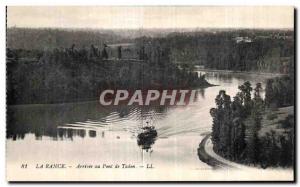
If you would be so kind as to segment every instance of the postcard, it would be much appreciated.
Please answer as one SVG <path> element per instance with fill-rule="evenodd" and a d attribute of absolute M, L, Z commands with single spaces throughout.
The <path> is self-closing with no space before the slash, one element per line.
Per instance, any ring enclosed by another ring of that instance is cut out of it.
<path fill-rule="evenodd" d="M 7 118 L 6 147 L 6 177 L 9 182 L 52 181 L 148 182 L 185 182 L 190 181 L 201 182 L 228 181 L 232 182 L 247 181 L 280 181 L 295 182 L 295 74 L 295 58 L 294 7 L 286 6 L 69 6 L 7 6 L 6 11 L 7 20 L 6 31 L 6 114 Z"/>

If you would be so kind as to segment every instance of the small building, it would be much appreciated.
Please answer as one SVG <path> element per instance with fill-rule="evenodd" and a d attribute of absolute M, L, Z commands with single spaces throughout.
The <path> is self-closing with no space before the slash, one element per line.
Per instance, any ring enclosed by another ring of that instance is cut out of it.
<path fill-rule="evenodd" d="M 235 37 L 234 39 L 236 43 L 251 43 L 252 41 L 252 39 L 248 37 Z"/>

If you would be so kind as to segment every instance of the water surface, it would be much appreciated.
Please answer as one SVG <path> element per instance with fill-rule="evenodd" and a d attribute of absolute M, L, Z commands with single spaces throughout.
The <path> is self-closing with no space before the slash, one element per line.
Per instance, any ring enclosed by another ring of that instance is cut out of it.
<path fill-rule="evenodd" d="M 212 119 L 209 113 L 210 109 L 215 106 L 215 97 L 222 88 L 229 96 L 234 96 L 238 90 L 238 86 L 249 80 L 253 86 L 260 81 L 265 86 L 266 80 L 272 76 L 266 75 L 199 71 L 199 74 L 205 74 L 207 81 L 218 86 L 198 90 L 195 103 L 184 106 L 161 106 L 157 105 L 145 106 L 117 106 L 103 107 L 97 101 L 76 103 L 37 105 L 30 105 L 8 106 L 7 143 L 7 161 L 9 167 L 16 167 L 25 162 L 34 165 L 38 163 L 65 163 L 75 168 L 77 164 L 129 163 L 141 168 L 149 164 L 158 169 L 185 169 L 198 171 L 203 170 L 211 170 L 212 168 L 199 160 L 197 153 L 198 146 L 205 134 L 211 130 Z M 137 135 L 141 132 L 141 128 L 148 123 L 154 125 L 158 135 L 151 145 L 149 149 L 144 149 L 143 145 L 137 145 Z"/>

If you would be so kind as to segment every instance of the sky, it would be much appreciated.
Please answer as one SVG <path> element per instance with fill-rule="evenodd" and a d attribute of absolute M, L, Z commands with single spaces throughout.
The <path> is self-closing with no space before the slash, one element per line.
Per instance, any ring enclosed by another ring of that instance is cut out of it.
<path fill-rule="evenodd" d="M 7 27 L 14 27 L 51 28 L 83 28 L 106 29 L 124 29 L 171 28 L 255 28 L 285 28 L 289 29 L 293 28 L 294 20 L 294 8 L 290 6 L 250 6 L 240 7 L 236 6 L 232 7 L 213 6 L 209 7 L 197 6 L 181 7 L 183 6 L 152 6 L 148 7 L 138 6 L 125 6 L 121 7 L 113 6 L 77 6 L 73 7 L 69 6 L 9 6 L 7 9 Z"/>

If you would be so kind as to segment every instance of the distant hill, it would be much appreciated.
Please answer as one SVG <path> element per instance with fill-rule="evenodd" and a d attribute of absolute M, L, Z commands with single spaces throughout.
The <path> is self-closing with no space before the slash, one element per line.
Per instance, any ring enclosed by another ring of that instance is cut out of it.
<path fill-rule="evenodd" d="M 129 52 L 146 60 L 163 61 L 162 58 L 174 63 L 189 67 L 195 65 L 200 65 L 206 68 L 211 69 L 246 71 L 275 72 L 288 73 L 294 70 L 294 30 L 289 30 L 275 29 L 271 30 L 241 29 L 155 29 L 103 29 L 99 30 L 91 29 L 53 29 L 13 28 L 8 28 L 7 35 L 7 47 L 11 49 L 20 49 L 16 52 L 18 57 L 28 58 L 34 56 L 41 56 L 44 51 L 56 48 L 60 49 L 69 48 L 74 44 L 75 50 L 83 50 L 86 52 L 92 48 L 103 50 L 103 43 L 112 46 L 118 46 L 119 44 L 130 43 L 136 47 L 129 49 L 123 48 L 123 54 Z"/>
<path fill-rule="evenodd" d="M 170 29 L 107 29 L 73 29 L 51 28 L 18 28 L 14 27 L 7 29 L 7 47 L 13 49 L 40 50 L 58 48 L 68 48 L 75 44 L 77 48 L 81 48 L 88 47 L 92 44 L 96 46 L 101 46 L 105 43 L 112 43 L 127 42 L 131 41 L 136 38 L 143 37 L 164 37 L 173 32 L 182 32 L 186 30 Z"/>
<path fill-rule="evenodd" d="M 75 44 L 79 48 L 90 47 L 91 43 L 96 46 L 101 46 L 105 43 L 109 43 L 120 42 L 123 38 L 111 32 L 98 30 L 87 30 L 79 29 L 75 30 L 69 29 L 43 29 L 21 28 L 7 28 L 7 47 L 13 49 L 39 50 L 58 48 L 68 48 Z"/>

